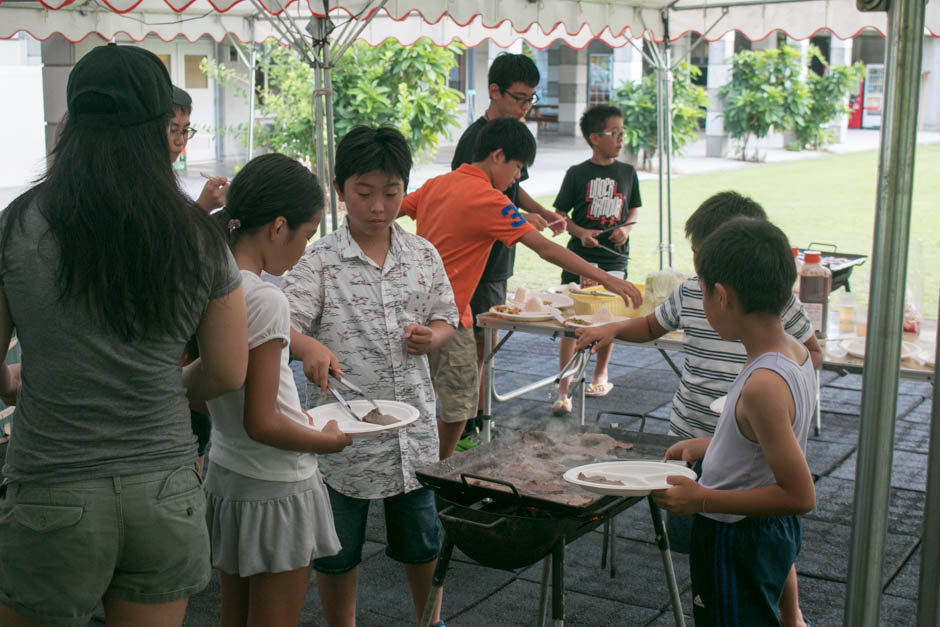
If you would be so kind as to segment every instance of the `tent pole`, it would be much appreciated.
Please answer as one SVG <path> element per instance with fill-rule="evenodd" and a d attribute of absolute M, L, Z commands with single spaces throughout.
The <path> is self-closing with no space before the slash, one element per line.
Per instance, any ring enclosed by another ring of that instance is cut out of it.
<path fill-rule="evenodd" d="M 248 158 L 249 162 L 253 158 L 254 142 L 254 128 L 255 106 L 256 95 L 255 76 L 256 53 L 255 34 L 255 19 L 251 17 L 250 22 L 251 39 L 250 44 L 249 65 L 248 69 L 249 73 L 248 87 L 249 97 L 248 132 Z"/>
<path fill-rule="evenodd" d="M 659 55 L 656 55 L 657 62 L 656 67 L 657 87 L 656 96 L 657 118 L 657 150 L 658 166 L 659 242 L 659 269 L 663 270 L 664 266 L 664 172 L 663 156 L 665 141 L 664 128 L 664 82 L 663 70 Z"/>
<path fill-rule="evenodd" d="M 918 627 L 930 627 L 940 624 L 940 597 L 937 593 L 940 588 L 940 389 L 934 381 L 933 391 L 926 491 L 926 497 L 921 550 L 921 566 L 919 582 L 918 607 Z M 937 352 L 940 352 L 940 334 L 938 334 Z"/>
<path fill-rule="evenodd" d="M 331 208 L 330 216 L 334 230 L 336 223 L 336 216 L 332 209 L 332 200 L 333 194 L 331 186 L 325 177 L 325 160 L 323 140 L 323 129 L 322 84 L 322 71 L 319 58 L 323 48 L 321 47 L 314 49 L 317 59 L 313 65 L 314 77 L 313 107 L 314 111 L 313 132 L 314 151 L 316 158 L 316 173 L 319 180 L 330 200 Z M 321 238 L 327 234 L 327 215 L 324 211 L 320 226 L 320 232 Z"/>
<path fill-rule="evenodd" d="M 873 243 L 868 328 L 857 458 L 855 495 L 844 623 L 855 627 L 876 627 L 879 622 L 893 448 L 910 221 L 924 29 L 925 4 L 924 0 L 892 0 L 888 3 L 885 105 L 882 127 Z M 921 562 L 929 568 L 936 568 L 936 563 Z M 937 597 L 935 588 L 928 595 Z"/>
<path fill-rule="evenodd" d="M 338 202 L 337 195 L 333 190 L 332 183 L 335 176 L 334 167 L 334 159 L 335 155 L 334 146 L 335 138 L 333 112 L 333 92 L 331 72 L 333 65 L 332 58 L 327 58 L 323 73 L 325 86 L 324 93 L 324 102 L 326 126 L 326 133 L 327 147 L 325 163 L 326 179 L 321 179 L 321 183 L 332 191 L 329 195 L 331 216 L 333 217 L 332 229 L 335 231 L 338 227 Z M 324 49 L 325 56 L 329 57 L 329 48 Z"/>
<path fill-rule="evenodd" d="M 664 38 L 663 40 L 664 56 L 663 60 L 664 88 L 663 134 L 666 165 L 665 175 L 666 187 L 666 244 L 668 248 L 668 267 L 673 267 L 672 217 L 671 189 L 672 124 L 673 70 L 672 72 L 668 11 L 663 11 Z"/>

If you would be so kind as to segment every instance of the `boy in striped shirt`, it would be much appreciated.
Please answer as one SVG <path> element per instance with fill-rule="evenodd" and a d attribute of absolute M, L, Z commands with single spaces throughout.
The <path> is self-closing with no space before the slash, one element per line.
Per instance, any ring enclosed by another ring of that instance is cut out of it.
<path fill-rule="evenodd" d="M 706 320 L 699 281 L 696 277 L 685 281 L 652 313 L 644 317 L 592 328 L 578 329 L 577 351 L 597 340 L 596 351 L 618 338 L 630 342 L 650 342 L 678 328 L 684 331 L 683 341 L 685 357 L 679 386 L 673 399 L 670 420 L 670 434 L 685 439 L 713 436 L 719 416 L 710 406 L 713 401 L 726 395 L 746 360 L 746 352 L 741 342 L 722 339 Z M 710 234 L 731 219 L 742 216 L 766 220 L 767 215 L 759 203 L 734 191 L 724 191 L 711 196 L 701 204 L 686 222 L 685 231 L 695 255 Z M 811 324 L 800 302 L 792 295 L 780 315 L 784 330 L 806 346 L 815 367 L 819 367 L 822 361 L 822 353 Z M 804 625 L 799 607 L 795 567 L 790 573 L 780 604 L 783 625 L 800 627 Z M 671 516 L 670 535 L 671 539 L 677 526 Z"/>

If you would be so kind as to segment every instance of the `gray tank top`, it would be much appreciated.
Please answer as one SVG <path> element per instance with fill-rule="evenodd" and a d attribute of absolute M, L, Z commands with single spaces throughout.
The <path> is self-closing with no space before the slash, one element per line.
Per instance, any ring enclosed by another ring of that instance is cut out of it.
<path fill-rule="evenodd" d="M 814 368 L 808 353 L 802 365 L 779 353 L 775 352 L 761 355 L 744 369 L 731 386 L 725 406 L 722 412 L 714 435 L 706 451 L 699 483 L 705 488 L 727 490 L 741 490 L 757 488 L 774 483 L 775 478 L 764 456 L 759 444 L 748 439 L 741 433 L 735 418 L 735 408 L 743 386 L 756 369 L 765 369 L 775 372 L 788 384 L 794 400 L 795 416 L 792 428 L 805 457 L 808 433 L 816 402 L 816 377 Z M 702 515 L 718 521 L 732 523 L 745 518 L 741 515 L 708 513 Z"/>

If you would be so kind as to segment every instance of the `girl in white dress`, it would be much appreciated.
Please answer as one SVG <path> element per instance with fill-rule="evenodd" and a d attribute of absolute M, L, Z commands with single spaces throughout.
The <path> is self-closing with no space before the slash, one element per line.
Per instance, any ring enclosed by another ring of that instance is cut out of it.
<path fill-rule="evenodd" d="M 317 465 L 317 455 L 340 451 L 352 440 L 331 420 L 319 431 L 303 410 L 289 365 L 289 305 L 278 286 L 260 279 L 261 270 L 278 277 L 296 264 L 317 227 L 324 204 L 322 188 L 314 175 L 299 163 L 278 153 L 256 157 L 240 171 L 231 184 L 226 208 L 218 215 L 227 229 L 232 253 L 241 272 L 246 301 L 249 351 L 248 370 L 244 388 L 208 402 L 213 422 L 206 487 L 212 564 L 221 571 L 222 606 L 219 625 L 296 625 L 305 599 L 314 558 L 334 555 L 341 549 L 334 527 L 329 499 Z"/>

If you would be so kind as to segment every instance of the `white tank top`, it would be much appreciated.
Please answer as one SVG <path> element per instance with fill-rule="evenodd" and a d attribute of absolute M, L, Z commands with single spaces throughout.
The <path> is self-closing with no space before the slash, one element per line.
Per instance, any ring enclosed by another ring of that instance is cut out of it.
<path fill-rule="evenodd" d="M 756 369 L 766 369 L 777 373 L 788 385 L 794 400 L 795 416 L 792 426 L 794 434 L 805 456 L 808 433 L 816 402 L 816 383 L 814 367 L 808 354 L 802 365 L 779 353 L 774 352 L 761 355 L 745 368 L 732 384 L 714 435 L 706 451 L 699 483 L 705 488 L 725 490 L 743 490 L 756 488 L 775 483 L 775 478 L 766 460 L 759 444 L 748 439 L 741 433 L 735 415 L 735 408 L 743 386 Z M 705 513 L 706 517 L 719 521 L 733 523 L 745 518 L 741 515 Z"/>

